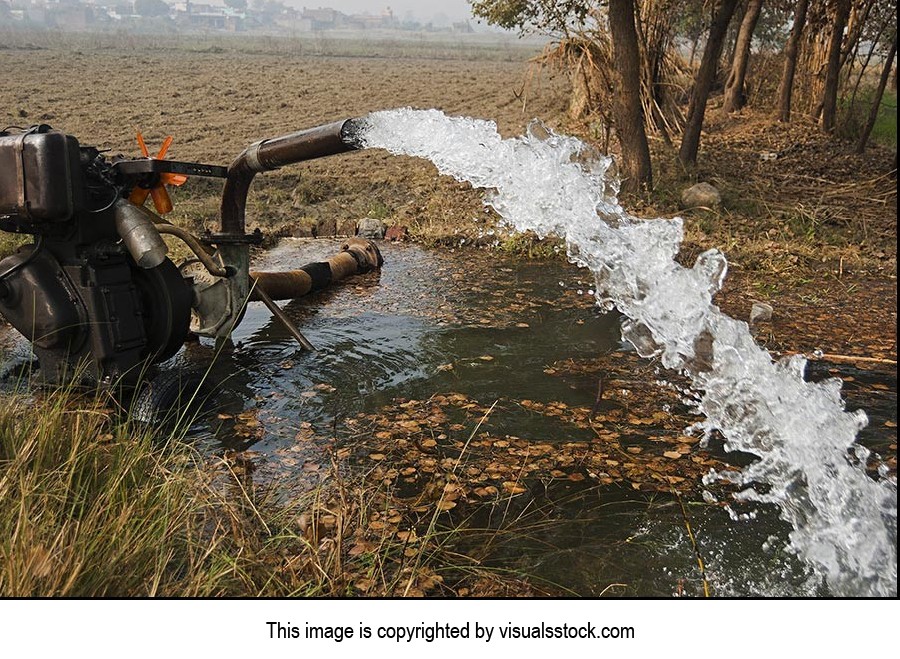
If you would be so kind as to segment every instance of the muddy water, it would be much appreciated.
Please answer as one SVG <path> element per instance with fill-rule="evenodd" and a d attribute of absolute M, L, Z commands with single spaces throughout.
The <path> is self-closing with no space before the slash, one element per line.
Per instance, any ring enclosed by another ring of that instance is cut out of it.
<path fill-rule="evenodd" d="M 318 350 L 306 354 L 260 304 L 252 303 L 230 346 L 217 355 L 211 342 L 189 345 L 167 367 L 206 369 L 215 388 L 215 408 L 192 429 L 196 443 L 211 456 L 238 450 L 252 463 L 257 482 L 290 482 L 293 489 L 311 489 L 331 476 L 335 458 L 341 471 L 365 473 L 418 503 L 434 475 L 427 464 L 465 452 L 463 481 L 473 485 L 457 507 L 441 517 L 441 525 L 466 527 L 461 549 L 489 568 L 527 574 L 559 591 L 585 595 L 703 595 L 703 574 L 713 595 L 797 595 L 822 593 L 795 559 L 783 552 L 789 527 L 765 506 L 728 510 L 702 502 L 700 477 L 711 461 L 726 458 L 715 446 L 672 444 L 692 419 L 677 389 L 657 382 L 669 376 L 634 356 L 620 340 L 619 317 L 598 312 L 584 272 L 563 263 L 530 261 L 472 250 L 429 250 L 404 244 L 383 244 L 385 268 L 283 307 Z M 327 257 L 339 248 L 338 240 L 287 240 L 255 261 L 255 269 L 282 270 Z M 895 419 L 896 384 L 873 397 L 865 373 L 853 372 L 873 422 L 863 439 L 877 450 L 892 441 L 883 424 Z M 0 349 L 7 365 L 28 360 L 28 347 L 11 332 L 0 332 Z M 672 447 L 685 454 L 676 462 L 663 457 Z M 497 495 L 485 497 L 476 486 L 497 486 Z M 556 456 L 544 457 L 539 446 L 552 446 Z M 419 471 L 408 479 L 396 475 L 405 468 Z M 652 461 L 629 463 L 652 454 Z M 667 483 L 679 484 L 680 496 Z"/>
<path fill-rule="evenodd" d="M 260 303 L 253 303 L 234 335 L 235 348 L 212 365 L 212 380 L 220 383 L 232 400 L 220 406 L 221 416 L 254 410 L 260 419 L 252 438 L 253 451 L 270 456 L 294 442 L 300 423 L 312 426 L 316 433 L 328 433 L 335 421 L 377 410 L 396 398 L 417 399 L 439 392 L 458 392 L 487 403 L 503 398 L 566 399 L 574 405 L 594 404 L 596 390 L 580 391 L 543 372 L 557 360 L 596 355 L 619 347 L 618 317 L 596 311 L 586 283 L 579 288 L 579 271 L 561 263 L 529 262 L 474 251 L 438 252 L 401 244 L 383 244 L 385 265 L 381 272 L 360 276 L 322 293 L 285 304 L 285 310 L 316 348 L 316 353 L 305 353 Z M 281 270 L 326 257 L 340 249 L 338 240 L 287 240 L 253 264 L 254 269 Z M 502 422 L 509 432 L 527 430 L 528 416 L 506 415 Z M 213 348 L 205 344 L 189 349 L 182 359 L 200 362 Z M 248 443 L 224 430 L 217 435 L 222 444 L 237 446 Z M 504 415 L 494 417 L 495 426 Z"/>

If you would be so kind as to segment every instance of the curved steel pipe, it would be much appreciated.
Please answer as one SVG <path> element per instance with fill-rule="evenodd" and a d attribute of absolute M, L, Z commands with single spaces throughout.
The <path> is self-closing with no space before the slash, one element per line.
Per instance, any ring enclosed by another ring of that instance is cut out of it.
<path fill-rule="evenodd" d="M 229 167 L 221 204 L 221 233 L 244 236 L 246 200 L 251 182 L 257 173 L 277 169 L 286 165 L 342 153 L 360 148 L 355 137 L 361 119 L 347 119 L 278 137 L 259 141 L 246 148 L 232 163 Z"/>
<path fill-rule="evenodd" d="M 206 268 L 209 273 L 218 277 L 227 277 L 232 274 L 228 269 L 215 261 L 213 257 L 204 247 L 200 241 L 186 230 L 175 225 L 163 221 L 155 225 L 159 233 L 172 235 L 180 239 L 188 246 L 198 259 Z"/>

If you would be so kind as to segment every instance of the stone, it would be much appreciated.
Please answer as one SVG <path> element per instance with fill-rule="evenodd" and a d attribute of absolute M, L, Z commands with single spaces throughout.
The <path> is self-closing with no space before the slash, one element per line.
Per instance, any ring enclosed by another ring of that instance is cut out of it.
<path fill-rule="evenodd" d="M 683 209 L 700 208 L 704 208 L 714 210 L 720 209 L 722 204 L 720 192 L 713 186 L 706 182 L 701 182 L 684 190 L 681 195 L 681 205 Z"/>
<path fill-rule="evenodd" d="M 408 231 L 407 227 L 399 225 L 392 225 L 385 231 L 385 239 L 389 241 L 400 241 L 408 239 Z"/>
<path fill-rule="evenodd" d="M 385 234 L 385 228 L 384 223 L 380 220 L 372 218 L 365 218 L 360 220 L 357 225 L 357 235 L 360 237 L 370 239 L 383 239 Z"/>
<path fill-rule="evenodd" d="M 750 324 L 754 325 L 761 322 L 765 322 L 771 320 L 774 311 L 772 306 L 763 302 L 754 302 L 751 308 L 749 320 Z"/>

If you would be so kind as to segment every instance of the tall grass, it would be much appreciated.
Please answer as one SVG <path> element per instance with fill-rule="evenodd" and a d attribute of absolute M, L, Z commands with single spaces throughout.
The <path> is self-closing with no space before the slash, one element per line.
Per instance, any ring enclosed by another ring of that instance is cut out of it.
<path fill-rule="evenodd" d="M 146 597 L 420 595 L 437 587 L 450 594 L 450 586 L 434 576 L 438 571 L 466 578 L 479 578 L 470 561 L 455 553 L 446 533 L 409 544 L 409 533 L 373 535 L 370 524 L 384 509 L 404 507 L 379 485 L 360 478 L 346 482 L 335 460 L 322 485 L 298 494 L 254 484 L 251 464 L 235 456 L 201 456 L 175 431 L 163 436 L 128 421 L 102 398 L 84 398 L 72 389 L 47 392 L 4 394 L 0 399 L 0 597 Z"/>
<path fill-rule="evenodd" d="M 117 417 L 117 412 L 98 398 L 83 399 L 72 389 L 46 393 L 5 395 L 0 402 L 0 596 L 22 597 L 165 596 L 237 596 L 332 595 L 341 579 L 327 555 L 311 545 L 294 522 L 298 509 L 310 503 L 305 499 L 275 506 L 253 488 L 246 469 L 222 458 L 202 458 L 174 432 L 162 437 Z"/>
<path fill-rule="evenodd" d="M 0 231 L 0 259 L 14 253 L 24 244 L 28 242 L 27 237 L 17 234 L 12 234 Z"/>
<path fill-rule="evenodd" d="M 222 556 L 230 539 L 210 508 L 210 499 L 204 495 L 195 456 L 173 437 L 164 445 L 140 429 L 114 422 L 112 412 L 96 400 L 78 402 L 73 391 L 58 391 L 39 398 L 17 395 L 5 398 L 0 415 L 0 596 L 207 595 L 227 588 L 228 568 Z"/>

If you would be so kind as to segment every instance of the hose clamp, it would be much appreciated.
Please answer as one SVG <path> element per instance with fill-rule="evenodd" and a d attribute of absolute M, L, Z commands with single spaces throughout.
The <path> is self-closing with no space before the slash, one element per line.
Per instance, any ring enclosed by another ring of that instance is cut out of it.
<path fill-rule="evenodd" d="M 356 262 L 357 266 L 357 272 L 361 274 L 369 272 L 372 268 L 366 255 L 359 250 L 348 244 L 342 245 L 342 251 L 350 254 Z"/>
<path fill-rule="evenodd" d="M 245 154 L 245 161 L 250 169 L 256 173 L 267 171 L 260 159 L 260 148 L 267 140 L 260 140 L 247 147 Z"/>

